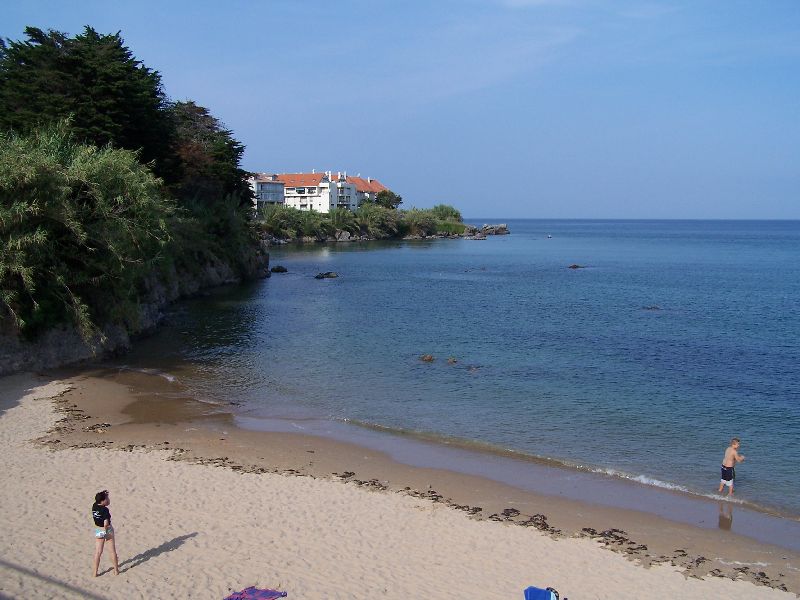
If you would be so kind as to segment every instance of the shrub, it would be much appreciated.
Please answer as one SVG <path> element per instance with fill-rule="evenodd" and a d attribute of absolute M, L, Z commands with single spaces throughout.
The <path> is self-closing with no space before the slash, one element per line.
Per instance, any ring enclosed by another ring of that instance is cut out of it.
<path fill-rule="evenodd" d="M 462 223 L 457 223 L 449 221 L 437 221 L 436 226 L 436 232 L 440 234 L 457 234 L 459 235 L 463 233 L 465 229 L 465 225 Z"/>
<path fill-rule="evenodd" d="M 356 221 L 359 226 L 361 234 L 378 239 L 383 239 L 393 237 L 397 235 L 399 230 L 399 219 L 397 210 L 383 207 L 375 204 L 364 204 L 355 211 Z"/>
<path fill-rule="evenodd" d="M 461 234 L 466 227 L 460 221 L 460 213 L 452 207 L 441 205 L 436 209 L 412 209 L 404 211 L 384 207 L 374 203 L 365 203 L 354 212 L 336 207 L 329 213 L 323 214 L 312 211 L 301 211 L 295 208 L 279 205 L 269 206 L 260 210 L 257 227 L 262 231 L 278 237 L 291 239 L 302 236 L 313 237 L 322 240 L 332 236 L 336 230 L 342 230 L 376 239 L 389 239 L 408 235 L 429 236 L 439 234 Z M 441 218 L 442 213 L 449 218 Z"/>
<path fill-rule="evenodd" d="M 408 234 L 412 235 L 427 236 L 437 234 L 437 221 L 430 210 L 416 209 L 411 209 L 402 213 L 408 229 Z"/>
<path fill-rule="evenodd" d="M 443 204 L 439 204 L 430 209 L 430 211 L 436 219 L 443 221 L 462 222 L 462 215 L 458 210 L 451 206 Z"/>
<path fill-rule="evenodd" d="M 135 325 L 139 282 L 161 257 L 163 248 L 170 238 L 168 220 L 175 210 L 173 204 L 160 195 L 160 181 L 138 159 L 137 154 L 130 151 L 76 144 L 68 132 L 68 122 L 62 121 L 24 136 L 0 132 L 0 240 L 3 250 L 0 256 L 0 306 L 23 334 L 30 338 L 41 330 L 58 323 L 73 322 L 87 341 L 107 322 Z"/>

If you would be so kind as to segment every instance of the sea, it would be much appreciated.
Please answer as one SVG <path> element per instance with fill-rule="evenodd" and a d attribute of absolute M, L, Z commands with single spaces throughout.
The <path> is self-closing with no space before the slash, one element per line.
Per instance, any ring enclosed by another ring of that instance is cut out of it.
<path fill-rule="evenodd" d="M 745 461 L 736 469 L 736 498 L 753 508 L 797 521 L 800 515 L 800 221 L 513 220 L 482 218 L 465 220 L 471 224 L 506 223 L 511 233 L 482 240 L 445 239 L 274 246 L 269 261 L 288 270 L 264 280 L 175 305 L 159 334 L 141 342 L 124 361 L 131 368 L 159 368 L 167 377 L 176 377 L 200 400 L 234 411 L 243 427 L 303 431 L 389 447 L 396 442 L 456 450 L 463 456 L 500 457 L 692 496 L 715 498 L 723 452 L 733 436 L 740 438 Z M 315 279 L 316 273 L 337 272 L 338 278 Z"/>

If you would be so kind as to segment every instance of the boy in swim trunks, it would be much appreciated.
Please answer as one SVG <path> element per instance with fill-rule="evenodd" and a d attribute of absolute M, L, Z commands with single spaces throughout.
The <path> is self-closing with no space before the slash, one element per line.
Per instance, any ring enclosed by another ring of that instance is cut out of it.
<path fill-rule="evenodd" d="M 737 438 L 732 438 L 730 445 L 725 451 L 721 469 L 721 478 L 718 492 L 721 493 L 724 487 L 728 485 L 728 496 L 732 496 L 734 491 L 735 469 L 736 464 L 745 460 L 745 455 L 739 454 L 738 449 L 741 441 Z"/>

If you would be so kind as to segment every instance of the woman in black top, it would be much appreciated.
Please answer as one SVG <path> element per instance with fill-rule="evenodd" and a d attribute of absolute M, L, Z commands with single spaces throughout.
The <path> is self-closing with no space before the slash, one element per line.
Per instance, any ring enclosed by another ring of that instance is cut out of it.
<path fill-rule="evenodd" d="M 94 563 L 93 576 L 97 578 L 100 559 L 106 542 L 110 543 L 111 557 L 115 574 L 119 574 L 118 558 L 115 546 L 115 539 L 114 532 L 111 522 L 111 515 L 108 507 L 110 503 L 109 492 L 105 490 L 95 494 L 95 501 L 92 507 L 92 515 L 95 526 L 95 532 L 96 546 L 94 556 Z"/>

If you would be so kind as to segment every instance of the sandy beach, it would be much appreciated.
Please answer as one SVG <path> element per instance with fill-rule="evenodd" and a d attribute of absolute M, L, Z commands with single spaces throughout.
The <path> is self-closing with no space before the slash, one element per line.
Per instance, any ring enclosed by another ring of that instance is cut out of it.
<path fill-rule="evenodd" d="M 97 372 L 53 377 L 18 375 L 0 380 L 0 449 L 5 460 L 0 495 L 0 597 L 104 598 L 167 597 L 219 598 L 250 585 L 285 590 L 290 598 L 450 598 L 455 597 L 520 598 L 526 585 L 553 586 L 568 598 L 792 598 L 800 589 L 797 555 L 734 535 L 721 539 L 694 528 L 644 515 L 526 493 L 478 478 L 397 464 L 376 452 L 310 436 L 236 430 L 225 414 L 211 414 L 189 399 L 155 402 L 150 393 L 162 383 L 152 377 Z M 99 579 L 91 578 L 92 528 L 89 510 L 95 491 L 109 488 L 122 574 L 114 576 L 104 555 Z"/>

